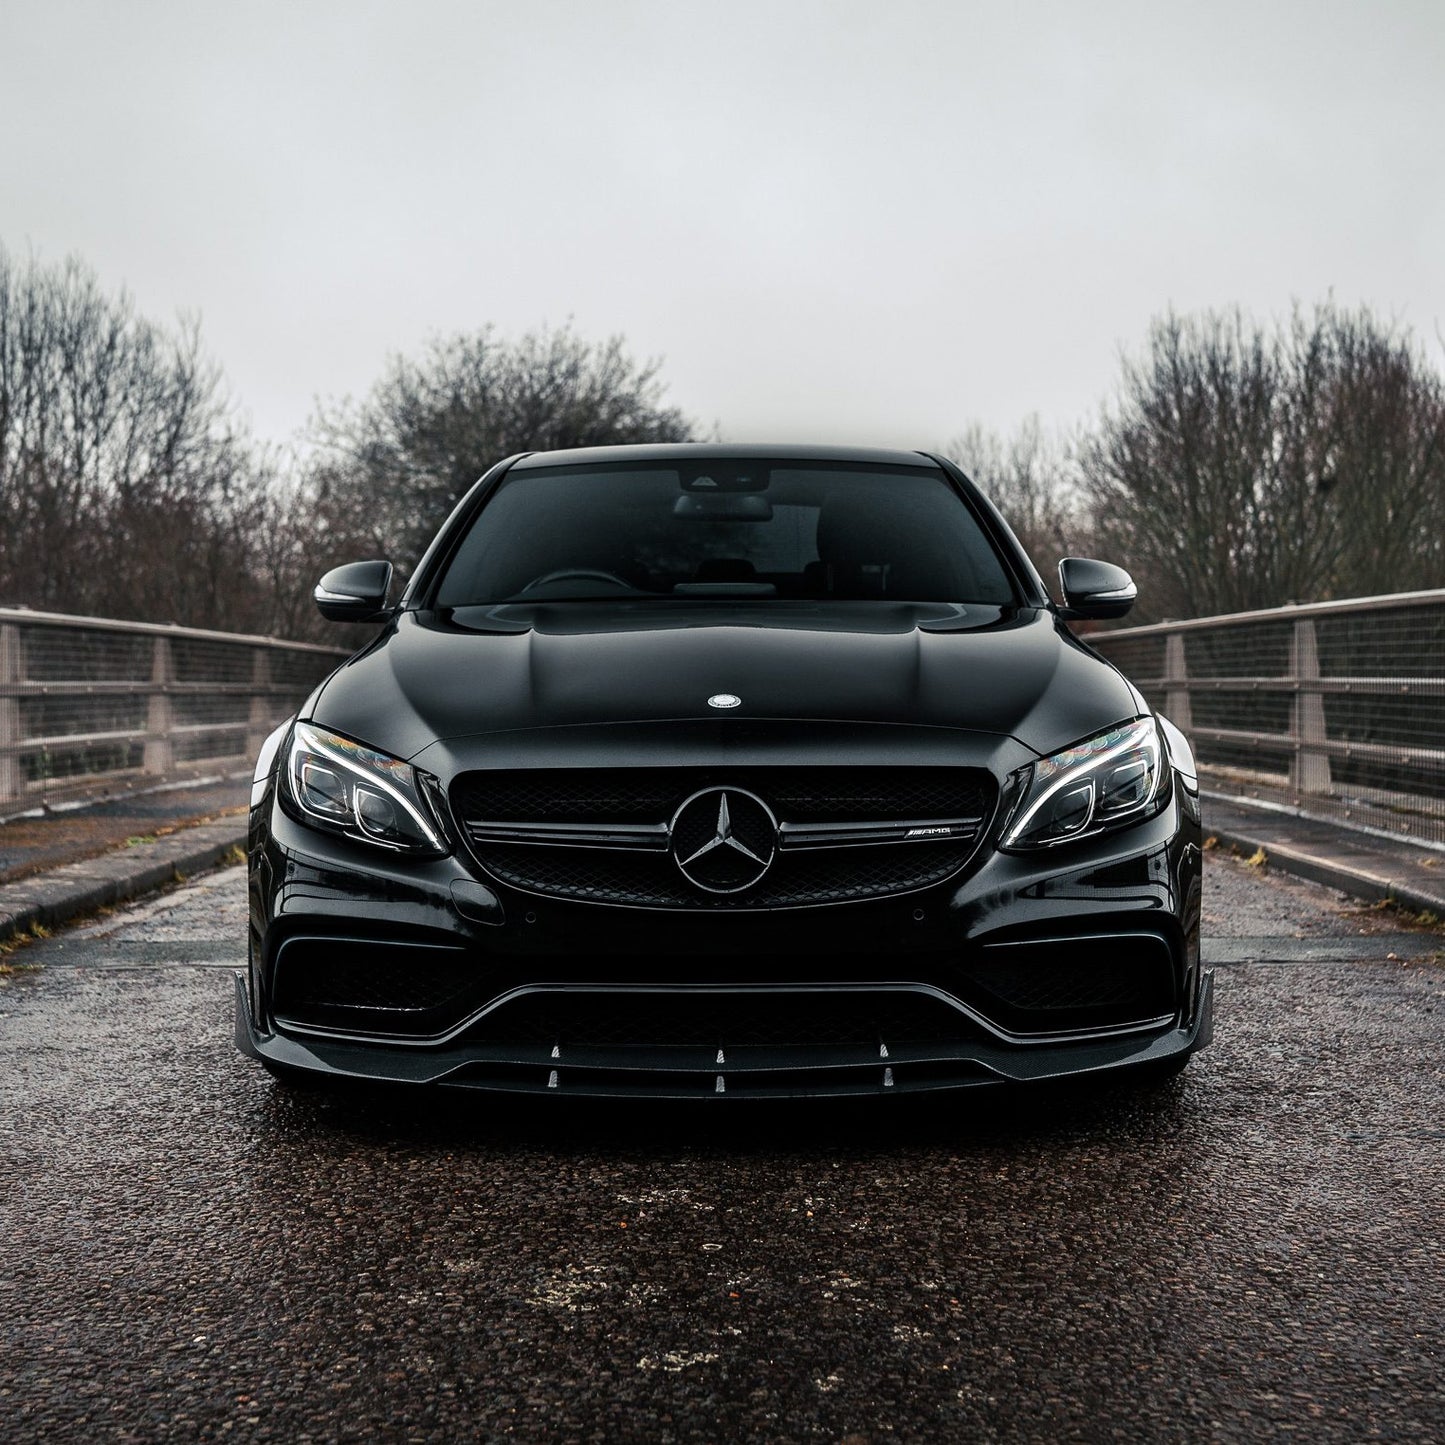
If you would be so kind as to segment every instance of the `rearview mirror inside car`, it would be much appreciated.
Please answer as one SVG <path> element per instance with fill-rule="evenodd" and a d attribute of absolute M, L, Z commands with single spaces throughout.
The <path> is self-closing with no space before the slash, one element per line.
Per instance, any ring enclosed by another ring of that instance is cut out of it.
<path fill-rule="evenodd" d="M 774 509 L 767 497 L 754 493 L 728 493 L 708 494 L 686 493 L 677 498 L 673 510 L 675 516 L 695 520 L 742 522 L 763 522 L 772 519 Z"/>

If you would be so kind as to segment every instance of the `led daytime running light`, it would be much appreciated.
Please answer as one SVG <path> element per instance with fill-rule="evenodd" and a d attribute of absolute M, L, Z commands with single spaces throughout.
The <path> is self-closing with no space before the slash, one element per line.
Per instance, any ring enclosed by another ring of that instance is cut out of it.
<path fill-rule="evenodd" d="M 295 724 L 288 763 L 288 779 L 292 798 L 306 815 L 374 844 L 405 851 L 409 845 L 380 836 L 374 826 L 369 827 L 361 811 L 363 794 L 380 795 L 392 804 L 420 834 L 425 847 L 444 853 L 447 849 L 433 824 L 426 816 L 415 781 L 415 771 L 409 764 L 347 738 L 325 732 L 305 723 Z M 306 800 L 310 787 L 305 772 L 312 763 L 337 771 L 345 789 L 334 810 L 317 807 Z"/>
<path fill-rule="evenodd" d="M 1160 792 L 1164 773 L 1164 758 L 1157 727 L 1153 719 L 1144 717 L 1113 728 L 1034 763 L 1014 822 L 1007 828 L 1001 847 L 1044 847 L 1093 835 L 1116 824 L 1135 820 L 1145 814 Z M 1134 757 L 1144 765 L 1149 782 L 1147 792 L 1137 800 L 1110 812 L 1102 784 L 1110 764 Z M 1078 826 L 1050 837 L 1033 836 L 1049 805 L 1064 794 L 1075 791 L 1089 795 Z"/>

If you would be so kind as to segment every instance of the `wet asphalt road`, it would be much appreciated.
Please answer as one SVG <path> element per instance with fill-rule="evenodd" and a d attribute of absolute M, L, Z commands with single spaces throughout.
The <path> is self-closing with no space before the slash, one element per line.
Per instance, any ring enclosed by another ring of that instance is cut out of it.
<path fill-rule="evenodd" d="M 930 1108 L 908 1097 L 868 1107 L 590 1111 L 397 1101 L 290 1098 L 231 1048 L 230 975 L 243 939 L 243 880 L 235 869 L 26 951 L 44 969 L 0 988 L 0 1440 L 1057 1440 L 1445 1440 L 1444 966 L 1422 959 L 1441 939 L 1390 934 L 1375 916 L 1343 916 L 1334 897 L 1217 859 L 1210 868 L 1207 926 L 1217 970 L 1217 1039 L 1181 1080 L 1152 1095 L 1074 1089 L 1018 1098 L 980 1090 Z"/>

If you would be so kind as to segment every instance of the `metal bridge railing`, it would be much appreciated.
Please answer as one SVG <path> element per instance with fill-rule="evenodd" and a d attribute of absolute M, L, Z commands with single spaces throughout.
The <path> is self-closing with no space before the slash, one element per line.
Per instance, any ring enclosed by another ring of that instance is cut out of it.
<path fill-rule="evenodd" d="M 237 634 L 0 608 L 0 819 L 35 804 L 196 775 L 223 765 L 237 766 L 254 757 L 265 737 L 348 652 L 342 649 Z"/>
<path fill-rule="evenodd" d="M 1087 639 L 1190 737 L 1209 786 L 1358 826 L 1445 846 L 1445 593 L 1444 589 L 1281 608 L 1102 632 Z"/>

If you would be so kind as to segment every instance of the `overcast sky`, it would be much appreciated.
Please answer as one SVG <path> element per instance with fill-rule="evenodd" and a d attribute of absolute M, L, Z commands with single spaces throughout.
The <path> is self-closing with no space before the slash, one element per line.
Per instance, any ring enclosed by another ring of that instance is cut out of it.
<path fill-rule="evenodd" d="M 623 333 L 635 355 L 660 358 L 671 401 L 727 438 L 939 445 L 974 419 L 1007 432 L 1034 411 L 1051 427 L 1088 421 L 1116 383 L 1121 348 L 1136 348 L 1160 311 L 1238 304 L 1267 317 L 1330 294 L 1412 326 L 1440 363 L 1445 322 L 1445 5 L 1441 0 L 1222 4 L 981 4 L 923 0 L 815 3 L 409 0 L 407 4 L 0 0 L 0 243 L 54 261 L 73 251 L 157 319 L 198 311 L 207 344 L 261 436 L 283 442 L 306 421 L 315 397 L 365 393 L 393 351 L 415 351 L 430 334 L 493 323 L 509 334 L 569 320 L 588 338 Z"/>

